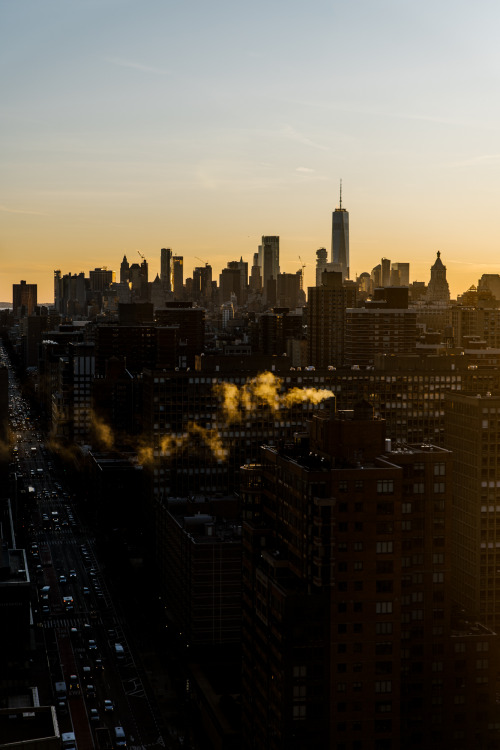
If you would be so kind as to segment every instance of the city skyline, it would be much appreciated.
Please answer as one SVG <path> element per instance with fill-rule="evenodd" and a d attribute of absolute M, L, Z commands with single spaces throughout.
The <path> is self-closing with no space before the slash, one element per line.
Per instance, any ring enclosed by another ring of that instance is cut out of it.
<path fill-rule="evenodd" d="M 486 6 L 472 17 L 466 3 L 421 4 L 417 7 L 385 2 L 338 6 L 319 0 L 306 7 L 298 3 L 238 7 L 220 0 L 210 5 L 152 1 L 145 10 L 127 0 L 64 3 L 60 0 L 3 4 L 0 34 L 5 72 L 2 84 L 1 257 L 0 300 L 10 300 L 13 282 L 38 283 L 40 301 L 51 300 L 53 270 L 79 272 L 106 265 L 117 272 L 121 258 L 145 254 L 153 277 L 160 271 L 160 250 L 163 246 L 184 257 L 185 276 L 205 258 L 217 273 L 230 261 L 242 256 L 250 263 L 263 234 L 280 236 L 280 270 L 294 273 L 305 263 L 305 287 L 314 285 L 315 250 L 330 247 L 331 213 L 338 204 L 338 182 L 343 179 L 343 204 L 350 215 L 350 277 L 370 270 L 383 257 L 411 264 L 411 280 L 429 281 L 429 270 L 439 249 L 447 267 L 452 298 L 476 283 L 483 272 L 497 273 L 496 239 L 500 229 L 496 211 L 498 102 L 491 95 L 500 68 L 495 33 L 500 16 L 498 7 Z"/>

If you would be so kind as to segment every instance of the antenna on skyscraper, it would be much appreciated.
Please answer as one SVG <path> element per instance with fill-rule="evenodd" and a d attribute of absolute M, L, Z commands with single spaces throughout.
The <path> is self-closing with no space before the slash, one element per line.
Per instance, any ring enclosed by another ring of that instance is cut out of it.
<path fill-rule="evenodd" d="M 342 209 L 342 179 L 340 179 L 340 204 L 339 208 Z"/>

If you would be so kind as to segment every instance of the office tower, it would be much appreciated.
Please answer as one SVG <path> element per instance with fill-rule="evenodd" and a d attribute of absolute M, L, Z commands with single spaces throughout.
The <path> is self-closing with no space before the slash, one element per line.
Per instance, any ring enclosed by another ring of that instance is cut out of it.
<path fill-rule="evenodd" d="M 391 261 L 382 257 L 380 267 L 381 265 L 381 286 L 385 287 L 390 286 L 391 278 Z"/>
<path fill-rule="evenodd" d="M 331 262 L 340 264 L 343 280 L 348 279 L 349 275 L 349 215 L 346 209 L 342 207 L 342 180 L 340 183 L 340 200 L 339 207 L 335 209 L 332 215 L 332 233 L 331 256 Z"/>
<path fill-rule="evenodd" d="M 467 624 L 463 613 L 454 618 L 450 595 L 451 453 L 431 445 L 394 446 L 385 437 L 385 422 L 373 417 L 371 405 L 362 400 L 351 411 L 314 414 L 307 434 L 296 434 L 295 441 L 261 449 L 261 463 L 243 467 L 241 491 L 243 514 L 242 689 L 243 749 L 304 750 L 311 748 L 389 750 L 487 747 L 488 724 L 495 714 L 495 634 L 474 620 Z"/>
<path fill-rule="evenodd" d="M 184 285 L 183 266 L 183 256 L 172 256 L 172 269 L 174 300 L 182 300 L 184 295 L 184 291 L 183 287 Z"/>
<path fill-rule="evenodd" d="M 320 286 L 322 282 L 322 273 L 326 270 L 327 262 L 327 250 L 324 248 L 319 248 L 316 252 L 316 276 L 315 285 Z"/>
<path fill-rule="evenodd" d="M 277 279 L 277 286 L 276 303 L 278 307 L 294 309 L 299 306 L 302 276 L 302 271 L 295 273 L 279 273 Z"/>
<path fill-rule="evenodd" d="M 453 591 L 455 599 L 498 633 L 500 626 L 500 580 L 498 573 L 500 566 L 500 471 L 499 466 L 500 444 L 500 394 L 471 395 L 464 393 L 450 393 L 445 396 L 445 444 L 454 454 L 453 539 L 452 557 L 454 570 Z"/>
<path fill-rule="evenodd" d="M 263 293 L 265 302 L 270 302 L 274 296 L 274 300 L 276 295 L 275 286 L 280 269 L 279 248 L 279 236 L 262 236 L 262 244 L 259 248 L 259 264 L 261 269 Z M 271 280 L 274 280 L 274 292 L 271 291 Z"/>
<path fill-rule="evenodd" d="M 193 299 L 206 305 L 212 301 L 212 266 L 205 262 L 205 266 L 201 267 L 196 267 L 193 271 Z"/>
<path fill-rule="evenodd" d="M 83 272 L 76 274 L 64 274 L 62 277 L 60 269 L 54 272 L 54 297 L 56 310 L 62 315 L 79 316 L 85 315 L 87 311 L 87 292 L 89 283 Z"/>
<path fill-rule="evenodd" d="M 234 270 L 238 269 L 240 273 L 240 291 L 237 295 L 238 299 L 238 303 L 241 305 L 246 303 L 247 298 L 248 286 L 248 263 L 243 261 L 241 255 L 239 261 L 231 261 L 227 263 L 227 268 Z"/>
<path fill-rule="evenodd" d="M 120 266 L 120 283 L 128 283 L 129 281 L 129 268 L 130 268 L 129 264 L 125 255 L 124 256 L 122 262 Z"/>
<path fill-rule="evenodd" d="M 262 288 L 262 278 L 261 269 L 259 263 L 259 253 L 255 253 L 253 257 L 253 264 L 251 270 L 251 274 L 249 282 L 249 287 L 251 291 L 256 292 L 260 291 Z"/>
<path fill-rule="evenodd" d="M 22 317 L 33 314 L 37 303 L 37 284 L 27 284 L 25 280 L 21 280 L 19 284 L 13 284 L 13 313 L 16 318 Z"/>
<path fill-rule="evenodd" d="M 254 351 L 257 350 L 260 354 L 280 356 L 287 353 L 288 347 L 288 342 L 292 339 L 300 339 L 303 334 L 303 326 L 305 321 L 301 311 L 299 314 L 294 311 L 290 312 L 288 307 L 277 307 L 260 315 L 256 324 L 257 326 L 258 342 L 252 342 Z"/>
<path fill-rule="evenodd" d="M 346 309 L 354 307 L 356 303 L 356 286 L 351 282 L 343 283 L 341 272 L 323 272 L 321 286 L 308 288 L 308 353 L 309 359 L 308 364 L 317 367 L 339 366 L 343 364 L 344 354 L 344 330 Z"/>
<path fill-rule="evenodd" d="M 409 286 L 409 263 L 405 262 L 396 262 L 392 264 L 392 269 L 399 273 L 399 286 Z"/>
<path fill-rule="evenodd" d="M 166 291 L 173 291 L 173 266 L 172 259 L 173 255 L 171 249 L 161 248 L 161 262 L 160 279 Z"/>
<path fill-rule="evenodd" d="M 129 270 L 129 281 L 131 285 L 132 295 L 134 299 L 141 300 L 147 300 L 149 295 L 148 282 L 148 265 L 145 259 L 141 264 L 135 263 L 131 264 Z"/>
<path fill-rule="evenodd" d="M 179 342 L 177 350 L 177 359 L 175 366 L 183 368 L 195 366 L 195 358 L 203 352 L 205 340 L 205 311 L 200 308 L 192 307 L 192 303 L 174 302 L 166 302 L 164 308 L 155 312 L 155 320 L 159 326 L 176 327 L 178 331 Z"/>
<path fill-rule="evenodd" d="M 92 384 L 95 374 L 94 343 L 69 343 L 68 348 L 68 356 L 60 358 L 58 370 L 58 383 L 52 399 L 52 435 L 55 439 L 63 441 L 85 443 L 89 441 L 92 421 L 91 408 L 91 398 Z"/>
<path fill-rule="evenodd" d="M 372 286 L 372 290 L 382 286 L 382 271 L 381 264 L 379 264 L 373 268 L 370 275 Z"/>
<path fill-rule="evenodd" d="M 490 291 L 497 301 L 500 301 L 500 274 L 483 274 L 479 280 L 477 286 L 478 293 L 484 290 Z"/>
<path fill-rule="evenodd" d="M 219 299 L 221 304 L 231 301 L 232 295 L 236 297 L 238 304 L 242 304 L 243 291 L 241 284 L 241 272 L 239 268 L 228 268 L 222 269 L 220 276 L 219 277 Z"/>
<path fill-rule="evenodd" d="M 363 308 L 349 308 L 345 314 L 345 364 L 362 366 L 373 365 L 377 355 L 393 355 L 412 354 L 416 353 L 417 333 L 416 320 L 417 314 L 414 309 L 408 309 L 408 289 L 404 287 L 384 287 L 375 290 L 372 301 L 365 302 Z"/>
<path fill-rule="evenodd" d="M 431 269 L 431 278 L 428 285 L 427 294 L 427 301 L 432 302 L 449 302 L 450 298 L 449 286 L 446 277 L 446 268 L 440 258 L 440 252 L 437 250 L 437 258 Z"/>
<path fill-rule="evenodd" d="M 89 271 L 90 291 L 97 291 L 101 292 L 109 288 L 109 287 L 115 280 L 115 272 L 104 267 L 102 268 L 96 268 L 92 271 Z"/>

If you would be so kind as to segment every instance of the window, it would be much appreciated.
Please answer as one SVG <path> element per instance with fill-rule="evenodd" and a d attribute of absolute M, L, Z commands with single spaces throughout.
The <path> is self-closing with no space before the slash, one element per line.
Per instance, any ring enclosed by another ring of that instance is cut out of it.
<path fill-rule="evenodd" d="M 437 463 L 435 464 L 434 465 L 434 476 L 444 476 L 445 474 L 445 464 L 443 463 Z"/>
<path fill-rule="evenodd" d="M 402 503 L 402 512 L 403 514 L 412 512 L 412 504 L 408 502 L 404 503 Z"/>
<path fill-rule="evenodd" d="M 381 502 L 377 503 L 377 514 L 386 515 L 392 515 L 394 512 L 394 503 L 390 502 Z"/>
<path fill-rule="evenodd" d="M 376 613 L 379 614 L 387 614 L 392 613 L 393 609 L 393 602 L 391 601 L 382 601 L 380 602 L 376 602 Z"/>
<path fill-rule="evenodd" d="M 393 632 L 393 623 L 391 622 L 377 622 L 375 625 L 377 635 L 378 634 L 385 634 L 385 635 L 394 633 Z"/>
<path fill-rule="evenodd" d="M 304 705 L 294 705 L 293 708 L 293 719 L 296 720 L 304 720 L 306 717 L 306 706 Z"/>
<path fill-rule="evenodd" d="M 392 494 L 394 491 L 394 480 L 385 479 L 387 480 L 377 480 L 377 494 Z"/>
<path fill-rule="evenodd" d="M 413 488 L 413 493 L 416 494 L 423 494 L 425 490 L 425 486 L 423 482 L 419 482 L 421 483 L 414 483 Z"/>
<path fill-rule="evenodd" d="M 385 680 L 383 681 L 376 681 L 375 684 L 375 692 L 378 693 L 388 693 L 392 692 L 392 681 L 390 680 Z"/>
<path fill-rule="evenodd" d="M 440 493 L 444 493 L 445 489 L 445 483 L 443 482 L 434 482 L 434 493 L 438 494 Z"/>
<path fill-rule="evenodd" d="M 340 480 L 339 483 L 339 492 L 347 492 L 348 490 L 348 484 L 347 480 Z"/>
<path fill-rule="evenodd" d="M 393 551 L 393 542 L 391 541 L 381 541 L 376 543 L 376 553 L 392 553 Z"/>

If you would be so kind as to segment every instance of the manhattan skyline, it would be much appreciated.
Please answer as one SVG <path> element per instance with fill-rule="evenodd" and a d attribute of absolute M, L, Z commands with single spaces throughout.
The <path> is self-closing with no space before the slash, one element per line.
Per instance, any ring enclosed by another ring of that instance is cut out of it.
<path fill-rule="evenodd" d="M 127 0 L 67 3 L 51 0 L 41 5 L 30 0 L 1 6 L 2 85 L 0 208 L 0 300 L 11 300 L 13 282 L 38 283 L 40 302 L 53 299 L 53 270 L 76 273 L 105 265 L 117 272 L 122 255 L 135 259 L 139 250 L 148 260 L 151 279 L 160 271 L 160 248 L 168 247 L 184 258 L 185 277 L 204 259 L 210 262 L 216 276 L 228 261 L 241 257 L 250 263 L 263 235 L 280 235 L 280 270 L 294 274 L 305 263 L 305 287 L 314 285 L 315 250 L 330 246 L 331 213 L 338 204 L 338 181 L 343 180 L 343 204 L 350 214 L 350 277 L 372 269 L 383 257 L 411 264 L 411 280 L 427 281 L 438 249 L 446 263 L 452 298 L 463 292 L 484 273 L 499 273 L 496 248 L 500 229 L 497 208 L 499 103 L 491 94 L 498 79 L 500 58 L 494 35 L 500 19 L 500 9 L 485 2 L 472 17 L 466 3 L 422 3 L 418 7 L 392 2 L 361 2 L 352 7 L 323 1 L 237 7 L 227 2 L 204 3 L 152 2 L 145 8 Z"/>

